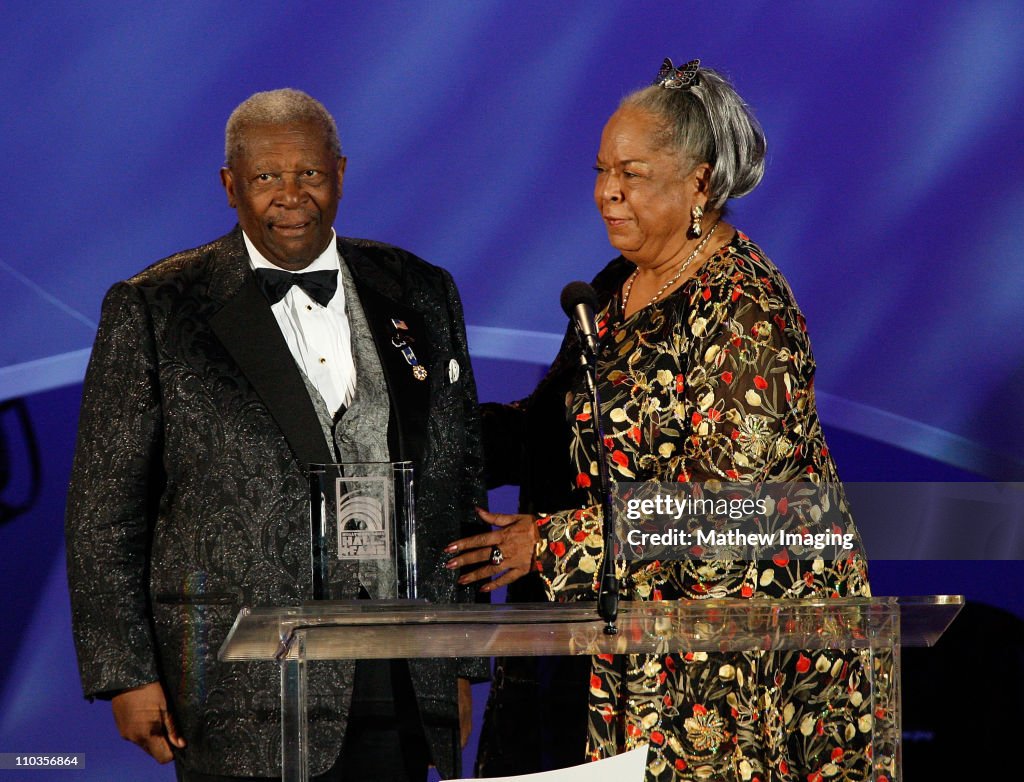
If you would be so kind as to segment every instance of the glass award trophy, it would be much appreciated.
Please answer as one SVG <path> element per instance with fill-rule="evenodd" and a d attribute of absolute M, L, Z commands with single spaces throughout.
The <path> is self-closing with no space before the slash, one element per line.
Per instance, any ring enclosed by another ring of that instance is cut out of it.
<path fill-rule="evenodd" d="M 310 465 L 311 539 L 312 580 L 314 599 L 336 600 L 354 598 L 362 588 L 370 598 L 380 600 L 417 599 L 417 577 L 413 469 L 411 462 L 364 462 Z"/>

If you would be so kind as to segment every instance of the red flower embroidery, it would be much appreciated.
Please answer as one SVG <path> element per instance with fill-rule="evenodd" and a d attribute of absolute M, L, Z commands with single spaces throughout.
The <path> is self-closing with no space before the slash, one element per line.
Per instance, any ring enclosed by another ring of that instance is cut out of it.
<path fill-rule="evenodd" d="M 741 588 L 740 593 L 741 597 L 748 598 L 752 596 L 753 592 L 753 588 L 748 584 L 744 584 Z"/>
<path fill-rule="evenodd" d="M 727 371 L 722 373 L 721 378 L 726 384 L 731 384 L 734 376 L 732 372 Z"/>
<path fill-rule="evenodd" d="M 717 408 L 712 408 L 707 411 L 707 416 L 710 421 L 715 422 L 719 421 L 721 418 L 721 413 Z"/>
<path fill-rule="evenodd" d="M 707 711 L 706 707 L 700 704 L 694 704 L 693 709 L 693 714 L 697 716 L 706 715 Z"/>
<path fill-rule="evenodd" d="M 633 439 L 635 443 L 640 444 L 641 434 L 639 427 L 633 426 L 629 431 L 629 436 Z"/>
<path fill-rule="evenodd" d="M 702 295 L 703 299 L 706 301 L 710 300 L 711 296 L 711 292 L 709 288 L 704 288 Z"/>
<path fill-rule="evenodd" d="M 580 472 L 576 477 L 576 486 L 579 488 L 587 488 L 591 486 L 591 480 L 589 476 L 585 473 Z"/>
<path fill-rule="evenodd" d="M 810 658 L 800 652 L 795 668 L 798 673 L 806 673 L 810 668 L 811 661 Z"/>
<path fill-rule="evenodd" d="M 664 734 L 659 731 L 651 731 L 650 738 L 653 743 L 660 745 L 664 743 L 665 739 Z"/>
<path fill-rule="evenodd" d="M 619 467 L 624 467 L 628 466 L 629 462 L 627 455 L 620 450 L 617 449 L 612 452 L 611 457 L 612 461 L 616 463 Z"/>
<path fill-rule="evenodd" d="M 561 557 L 565 555 L 566 549 L 565 545 L 560 541 L 557 541 L 550 543 L 549 548 L 556 557 Z"/>
<path fill-rule="evenodd" d="M 783 514 L 787 513 L 788 509 L 788 498 L 782 497 L 778 502 L 776 506 L 779 513 Z"/>
<path fill-rule="evenodd" d="M 682 393 L 684 386 L 684 378 L 682 374 L 677 374 L 675 378 L 675 387 L 676 393 Z"/>
<path fill-rule="evenodd" d="M 590 678 L 590 687 L 593 689 L 601 689 L 601 679 L 596 674 L 592 674 Z"/>
<path fill-rule="evenodd" d="M 753 380 L 755 387 L 759 390 L 764 390 L 768 388 L 768 382 L 764 377 L 760 375 L 756 375 Z"/>
<path fill-rule="evenodd" d="M 789 555 L 787 549 L 783 549 L 773 555 L 772 560 L 775 565 L 781 568 L 787 566 L 789 562 Z"/>
<path fill-rule="evenodd" d="M 703 420 L 701 414 L 698 412 L 694 412 L 691 417 L 691 422 L 692 426 L 698 426 L 701 422 Z"/>
<path fill-rule="evenodd" d="M 842 762 L 844 755 L 844 749 L 836 747 L 832 750 L 831 757 L 832 762 L 837 763 Z"/>
<path fill-rule="evenodd" d="M 687 765 L 683 759 L 677 759 L 673 762 L 676 769 L 681 771 L 686 769 Z"/>

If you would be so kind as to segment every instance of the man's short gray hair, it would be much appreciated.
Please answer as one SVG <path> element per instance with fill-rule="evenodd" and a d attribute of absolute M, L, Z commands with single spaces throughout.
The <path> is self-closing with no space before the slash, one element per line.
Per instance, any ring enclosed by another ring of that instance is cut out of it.
<path fill-rule="evenodd" d="M 706 162 L 712 166 L 713 171 L 710 179 L 707 209 L 722 209 L 729 199 L 747 194 L 757 186 L 764 173 L 766 142 L 763 130 L 750 109 L 726 79 L 715 70 L 701 66 L 699 70 L 699 83 L 687 89 L 671 89 L 656 85 L 637 90 L 624 98 L 619 107 L 633 107 L 651 112 L 665 121 L 665 129 L 660 144 L 673 147 L 685 158 L 684 165 L 691 166 Z"/>
<path fill-rule="evenodd" d="M 304 92 L 289 88 L 255 93 L 235 108 L 228 120 L 225 131 L 225 160 L 228 167 L 243 148 L 245 131 L 251 127 L 265 125 L 282 125 L 303 122 L 312 122 L 322 126 L 331 152 L 340 158 L 341 148 L 335 120 L 321 103 Z"/>

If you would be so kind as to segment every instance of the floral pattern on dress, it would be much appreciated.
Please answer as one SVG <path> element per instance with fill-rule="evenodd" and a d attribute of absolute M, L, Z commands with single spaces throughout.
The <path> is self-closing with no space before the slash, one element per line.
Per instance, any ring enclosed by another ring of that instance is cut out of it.
<path fill-rule="evenodd" d="M 814 364 L 804 319 L 785 280 L 756 244 L 739 232 L 674 293 L 624 319 L 616 296 L 598 317 L 601 342 L 598 371 L 606 449 L 613 481 L 783 483 L 795 489 L 772 510 L 776 528 L 797 531 L 833 531 L 853 534 L 857 544 L 850 555 L 831 560 L 802 558 L 782 547 L 767 561 L 693 559 L 649 562 L 617 562 L 624 599 L 644 600 L 869 596 L 866 566 L 853 522 L 819 423 L 814 400 Z M 593 760 L 648 743 L 648 780 L 795 780 L 868 780 L 873 774 L 869 747 L 873 720 L 871 686 L 889 688 L 889 666 L 863 651 L 805 651 L 602 656 L 593 658 L 587 754 Z M 552 599 L 595 598 L 603 553 L 602 514 L 595 496 L 591 505 L 542 517 L 538 567 Z M 581 376 L 567 400 L 576 489 L 589 489 L 597 476 L 591 406 Z M 833 486 L 836 507 L 818 507 L 799 486 Z"/>

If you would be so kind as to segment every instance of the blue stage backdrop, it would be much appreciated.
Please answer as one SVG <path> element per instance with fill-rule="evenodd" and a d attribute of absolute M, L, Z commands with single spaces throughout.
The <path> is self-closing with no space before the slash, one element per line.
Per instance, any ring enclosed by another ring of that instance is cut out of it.
<path fill-rule="evenodd" d="M 483 398 L 508 400 L 529 390 L 556 349 L 564 324 L 557 297 L 567 280 L 591 277 L 613 254 L 592 201 L 593 163 L 602 125 L 624 93 L 651 81 L 663 57 L 695 58 L 726 73 L 757 112 L 769 139 L 768 167 L 762 187 L 734 205 L 731 220 L 762 245 L 788 276 L 808 319 L 818 362 L 818 398 L 842 475 L 867 480 L 1024 479 L 1024 331 L 1020 327 L 1024 277 L 1015 248 L 1024 211 L 1024 7 L 1018 2 L 695 3 L 595 2 L 183 2 L 177 4 L 8 2 L 0 32 L 5 198 L 0 258 L 0 400 L 20 400 L 32 424 L 26 432 L 15 407 L 0 408 L 6 504 L 43 490 L 31 510 L 0 526 L 5 606 L 0 693 L 0 752 L 86 751 L 89 765 L 75 780 L 173 778 L 116 737 L 108 707 L 81 701 L 71 649 L 61 543 L 61 516 L 82 375 L 105 289 L 157 259 L 224 234 L 235 222 L 219 184 L 224 124 L 232 108 L 254 91 L 292 85 L 318 97 L 336 115 L 348 164 L 338 232 L 393 242 L 451 270 L 462 291 Z M 1020 564 L 876 566 L 876 592 L 963 591 L 1019 612 Z M 29 442 L 41 449 L 43 475 L 32 475 Z"/>

